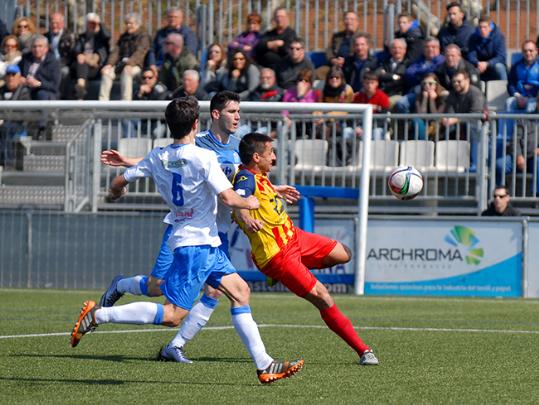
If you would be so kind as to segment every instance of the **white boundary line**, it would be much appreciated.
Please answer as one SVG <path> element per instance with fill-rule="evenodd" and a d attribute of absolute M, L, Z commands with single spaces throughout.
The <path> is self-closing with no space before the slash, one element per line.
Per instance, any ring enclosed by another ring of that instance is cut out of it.
<path fill-rule="evenodd" d="M 366 330 L 393 331 L 402 332 L 430 332 L 461 333 L 520 334 L 539 335 L 539 330 L 517 330 L 499 329 L 449 328 L 435 328 L 403 327 L 386 327 L 366 326 L 355 329 Z M 166 332 L 172 332 L 176 328 L 153 328 L 151 329 L 136 329 L 120 330 L 100 331 L 92 332 L 96 334 L 120 334 L 143 333 Z M 0 335 L 0 340 L 24 338 L 45 337 L 70 336 L 70 332 L 58 332 L 54 333 L 43 333 L 31 334 L 9 335 Z M 326 325 L 305 325 L 283 324 L 260 324 L 258 328 L 279 328 L 302 329 L 327 329 Z M 215 331 L 235 329 L 231 326 L 210 326 L 204 328 L 204 330 Z"/>

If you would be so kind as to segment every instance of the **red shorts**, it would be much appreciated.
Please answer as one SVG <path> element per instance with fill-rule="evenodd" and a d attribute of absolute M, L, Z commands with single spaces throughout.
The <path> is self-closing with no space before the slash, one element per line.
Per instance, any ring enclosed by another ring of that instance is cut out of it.
<path fill-rule="evenodd" d="M 300 229 L 296 228 L 296 234 L 292 240 L 259 271 L 275 280 L 279 281 L 291 291 L 300 297 L 307 295 L 313 288 L 317 281 L 316 277 L 309 271 L 309 268 L 325 268 L 323 261 L 336 246 L 338 242 L 323 236 L 306 232 Z"/>

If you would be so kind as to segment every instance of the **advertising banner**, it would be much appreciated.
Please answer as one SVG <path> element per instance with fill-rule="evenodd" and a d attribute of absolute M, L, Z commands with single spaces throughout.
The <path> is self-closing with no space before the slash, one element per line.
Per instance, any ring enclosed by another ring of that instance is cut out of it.
<path fill-rule="evenodd" d="M 528 238 L 527 261 L 527 292 L 526 297 L 531 297 L 535 298 L 539 297 L 539 249 L 537 248 L 539 245 L 539 222 L 528 222 Z"/>
<path fill-rule="evenodd" d="M 504 222 L 502 227 L 499 223 L 468 220 L 462 221 L 428 220 L 380 220 L 374 219 L 369 221 L 367 253 L 365 294 L 372 294 L 462 296 L 496 296 L 517 297 L 522 295 L 522 227 L 520 222 Z"/>
<path fill-rule="evenodd" d="M 229 238 L 230 246 L 229 251 L 232 263 L 246 281 L 250 282 L 251 289 L 254 291 L 280 291 L 285 289 L 280 285 L 269 288 L 267 281 L 265 276 L 257 270 L 251 258 L 250 244 L 247 238 L 239 228 L 234 224 L 232 230 L 229 234 Z M 321 282 L 329 284 L 329 287 L 332 292 L 352 292 L 354 281 L 354 261 L 326 269 L 312 271 Z M 329 237 L 342 242 L 353 250 L 354 249 L 355 227 L 354 221 L 350 219 L 346 220 L 336 220 L 318 219 L 315 224 L 315 232 Z"/>

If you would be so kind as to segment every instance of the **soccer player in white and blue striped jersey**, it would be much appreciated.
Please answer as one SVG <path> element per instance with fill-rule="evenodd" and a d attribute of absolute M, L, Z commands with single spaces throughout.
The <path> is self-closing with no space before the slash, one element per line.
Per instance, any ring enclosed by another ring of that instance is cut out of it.
<path fill-rule="evenodd" d="M 256 365 L 259 380 L 263 383 L 269 383 L 296 373 L 302 368 L 303 360 L 293 362 L 275 361 L 266 352 L 256 324 L 252 317 L 249 305 L 249 288 L 237 273 L 226 256 L 218 247 L 221 243 L 216 226 L 217 196 L 222 203 L 232 208 L 256 209 L 259 205 L 255 197 L 244 199 L 234 192 L 231 184 L 221 169 L 214 153 L 193 145 L 198 124 L 198 102 L 192 97 L 171 101 L 166 110 L 166 119 L 175 142 L 165 148 L 156 148 L 140 162 L 113 180 L 109 194 L 112 200 L 121 197 L 129 183 L 144 177 L 152 177 L 160 194 L 171 210 L 172 228 L 168 242 L 174 253 L 173 262 L 165 276 L 161 289 L 167 300 L 164 305 L 147 302 L 137 302 L 117 307 L 98 307 L 94 301 L 85 302 L 71 336 L 71 344 L 74 348 L 82 337 L 100 324 L 111 323 L 158 324 L 176 327 L 191 309 L 204 283 L 224 292 L 231 301 L 232 323 Z M 176 349 L 172 342 L 163 349 L 172 358 Z"/>

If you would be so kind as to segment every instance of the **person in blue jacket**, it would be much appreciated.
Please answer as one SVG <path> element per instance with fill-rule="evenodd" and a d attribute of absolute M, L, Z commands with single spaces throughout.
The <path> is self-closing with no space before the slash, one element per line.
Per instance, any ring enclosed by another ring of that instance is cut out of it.
<path fill-rule="evenodd" d="M 466 58 L 469 51 L 469 42 L 471 37 L 475 30 L 474 26 L 468 22 L 462 9 L 462 6 L 457 2 L 452 2 L 446 5 L 447 15 L 447 22 L 440 30 L 438 37 L 442 50 L 445 51 L 445 47 L 450 44 L 457 44 L 461 50 L 463 56 Z"/>
<path fill-rule="evenodd" d="M 505 37 L 494 23 L 486 16 L 480 18 L 477 30 L 471 37 L 469 45 L 468 61 L 474 65 L 480 71 L 480 79 L 484 81 L 495 80 L 507 80 L 506 55 L 507 54 Z"/>
<path fill-rule="evenodd" d="M 508 92 L 510 96 L 507 100 L 506 105 L 508 112 L 520 112 L 524 111 L 528 113 L 533 113 L 536 109 L 536 99 L 539 89 L 539 68 L 538 51 L 537 46 L 533 40 L 526 40 L 523 44 L 522 48 L 523 58 L 512 66 L 509 74 L 508 85 Z"/>

